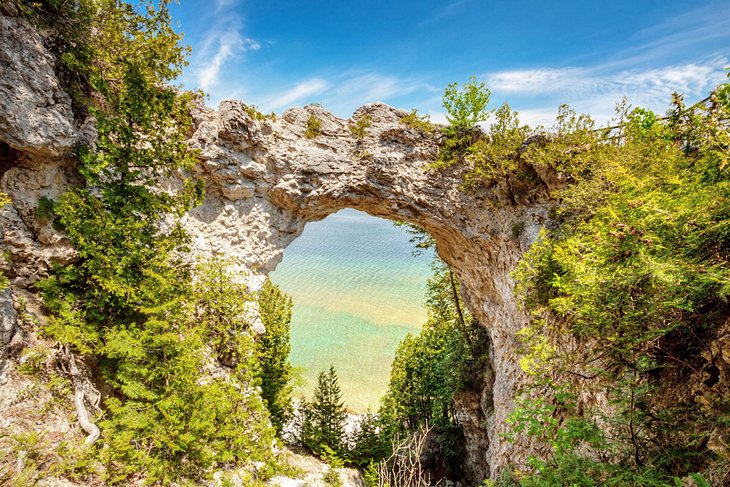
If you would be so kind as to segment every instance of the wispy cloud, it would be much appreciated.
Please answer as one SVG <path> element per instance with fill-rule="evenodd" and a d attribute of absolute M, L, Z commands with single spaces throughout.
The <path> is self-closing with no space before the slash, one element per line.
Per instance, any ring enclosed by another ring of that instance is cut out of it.
<path fill-rule="evenodd" d="M 261 46 L 256 40 L 243 36 L 242 18 L 237 14 L 236 5 L 239 0 L 214 0 L 210 11 L 205 20 L 210 20 L 210 27 L 203 32 L 202 36 L 196 43 L 189 72 L 194 86 L 210 93 L 214 93 L 216 99 L 233 94 L 229 88 L 221 89 L 221 78 L 227 67 L 232 65 L 241 60 L 244 54 L 248 51 L 258 50 Z"/>
<path fill-rule="evenodd" d="M 236 4 L 238 0 L 217 0 L 215 1 L 216 9 L 215 8 L 217 14 L 218 13 L 223 10 L 227 8 Z"/>
<path fill-rule="evenodd" d="M 221 69 L 230 61 L 248 51 L 260 49 L 259 43 L 252 39 L 243 37 L 240 28 L 240 22 L 234 19 L 226 24 L 218 26 L 207 33 L 201 45 L 198 58 L 205 61 L 201 61 L 196 72 L 198 84 L 205 92 L 218 85 Z"/>
<path fill-rule="evenodd" d="M 293 103 L 302 99 L 320 94 L 327 90 L 329 83 L 325 80 L 321 78 L 312 78 L 299 83 L 291 89 L 281 94 L 277 95 L 266 104 L 269 109 L 278 109 L 283 107 L 287 107 Z"/>
<path fill-rule="evenodd" d="M 364 104 L 379 101 L 388 102 L 420 91 L 431 93 L 436 89 L 420 80 L 403 78 L 374 72 L 348 71 L 341 74 L 324 77 L 313 77 L 300 82 L 290 89 L 264 97 L 261 106 L 266 111 L 287 108 L 296 103 L 320 102 L 324 107 L 341 116 L 349 116 L 355 109 Z"/>
<path fill-rule="evenodd" d="M 419 25 L 421 27 L 425 27 L 435 23 L 453 14 L 463 5 L 467 3 L 472 0 L 455 0 L 450 2 L 449 2 L 443 7 L 431 16 L 420 22 Z"/>
<path fill-rule="evenodd" d="M 489 89 L 505 93 L 523 93 L 536 94 L 580 89 L 590 79 L 585 69 L 581 68 L 567 67 L 569 68 L 542 68 L 501 71 L 485 75 Z"/>
<path fill-rule="evenodd" d="M 495 91 L 510 94 L 528 94 L 533 95 L 554 93 L 583 95 L 593 93 L 625 95 L 641 92 L 649 96 L 664 95 L 670 90 L 694 94 L 706 90 L 715 84 L 727 60 L 720 58 L 697 64 L 684 64 L 644 70 L 635 69 L 609 73 L 601 66 L 590 68 L 543 68 L 497 72 L 486 75 L 487 84 Z"/>
<path fill-rule="evenodd" d="M 616 53 L 613 65 L 626 66 L 634 66 L 650 63 L 654 63 L 681 53 L 685 55 L 696 55 L 697 47 L 711 42 L 717 45 L 726 44 L 721 52 L 705 52 L 706 55 L 727 55 L 727 42 L 730 38 L 730 2 L 714 2 L 713 4 L 697 7 L 675 15 L 659 23 L 638 31 L 632 40 L 634 41 L 632 48 Z"/>
<path fill-rule="evenodd" d="M 487 73 L 483 77 L 497 98 L 507 99 L 516 107 L 525 107 L 521 118 L 532 123 L 550 124 L 558 104 L 566 103 L 583 112 L 589 113 L 600 122 L 608 122 L 613 115 L 614 104 L 625 96 L 633 104 L 660 111 L 668 105 L 672 91 L 682 93 L 689 101 L 701 99 L 713 88 L 725 79 L 730 37 L 730 2 L 715 2 L 711 5 L 689 9 L 635 33 L 627 43 L 632 47 L 614 52 L 597 63 L 579 66 L 541 67 Z M 725 49 L 710 48 L 725 44 Z"/>
<path fill-rule="evenodd" d="M 494 72 L 484 75 L 487 84 L 497 96 L 516 101 L 515 106 L 526 105 L 530 108 L 522 113 L 521 119 L 529 123 L 548 124 L 556 110 L 545 107 L 546 103 L 567 103 L 579 110 L 591 114 L 600 122 L 606 122 L 612 117 L 615 103 L 625 97 L 632 103 L 657 110 L 663 109 L 669 101 L 672 92 L 683 93 L 689 100 L 703 97 L 725 77 L 724 67 L 728 62 L 727 58 L 713 58 L 696 63 L 678 64 L 657 68 L 612 70 L 613 66 L 601 65 L 589 67 L 540 68 Z M 537 97 L 541 106 L 535 106 Z"/>
<path fill-rule="evenodd" d="M 379 101 L 393 104 L 397 104 L 401 98 L 419 93 L 430 93 L 435 89 L 422 80 L 415 78 L 408 78 L 374 72 L 358 72 L 354 71 L 345 73 L 332 81 L 332 89 L 328 91 L 322 100 L 323 105 L 337 114 L 343 116 L 348 116 L 353 113 L 355 109 L 365 104 Z"/>
<path fill-rule="evenodd" d="M 405 95 L 425 87 L 423 83 L 413 80 L 407 80 L 395 76 L 376 73 L 366 73 L 347 76 L 340 78 L 332 91 L 332 98 L 337 99 L 351 99 L 360 100 L 364 103 L 379 101 L 383 101 Z"/>
<path fill-rule="evenodd" d="M 553 108 L 539 108 L 520 110 L 518 111 L 520 123 L 535 128 L 539 126 L 548 126 L 552 125 L 556 118 L 557 112 L 557 107 Z"/>

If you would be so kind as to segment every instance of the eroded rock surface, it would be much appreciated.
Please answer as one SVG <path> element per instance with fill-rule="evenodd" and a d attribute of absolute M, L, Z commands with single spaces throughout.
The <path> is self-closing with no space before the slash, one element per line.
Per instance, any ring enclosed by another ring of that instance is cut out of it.
<path fill-rule="evenodd" d="M 201 107 L 196 115 L 198 127 L 190 142 L 201 153 L 200 173 L 208 183 L 205 203 L 191 212 L 188 221 L 198 252 L 238 256 L 252 272 L 263 277 L 280 263 L 284 249 L 300 234 L 307 222 L 319 220 L 343 208 L 354 208 L 379 217 L 410 222 L 425 228 L 436 240 L 438 253 L 459 275 L 471 313 L 488 329 L 491 341 L 491 369 L 482 394 L 463 402 L 470 467 L 474 477 L 485 476 L 510 461 L 519 461 L 529 450 L 525 445 L 509 444 L 500 439 L 517 387 L 521 382 L 515 335 L 526 319 L 517 309 L 512 293 L 514 285 L 510 272 L 537 235 L 548 215 L 547 185 L 538 183 L 528 189 L 512 187 L 508 182 L 477 193 L 466 193 L 461 189 L 462 176 L 457 172 L 434 172 L 427 167 L 439 151 L 436 138 L 406 125 L 400 119 L 407 113 L 382 104 L 365 105 L 348 120 L 339 119 L 317 106 L 290 109 L 277 120 L 254 120 L 240 101 L 225 101 L 217 111 Z M 373 121 L 363 140 L 352 136 L 348 126 L 364 115 Z M 310 115 L 321 119 L 322 133 L 311 139 L 304 136 Z"/>
<path fill-rule="evenodd" d="M 0 131 L 3 141 L 12 147 L 37 154 L 58 156 L 68 152 L 75 144 L 77 135 L 74 127 L 70 99 L 62 89 L 54 72 L 55 61 L 52 55 L 45 49 L 42 38 L 28 22 L 16 17 L 0 16 L 0 113 Z"/>
<path fill-rule="evenodd" d="M 516 391 L 524 379 L 518 364 L 516 333 L 527 319 L 516 307 L 510 273 L 537 236 L 549 213 L 548 179 L 534 172 L 535 183 L 527 186 L 506 180 L 490 189 L 467 193 L 462 190 L 459 170 L 435 172 L 427 168 L 438 152 L 437 136 L 406 126 L 400 119 L 407 113 L 379 103 L 362 106 L 350 120 L 343 120 L 316 106 L 290 109 L 276 120 L 255 118 L 241 101 L 224 101 L 217 110 L 199 106 L 195 110 L 196 129 L 189 143 L 200 151 L 200 162 L 194 171 L 206 181 L 206 200 L 185 218 L 196 251 L 204 255 L 219 254 L 237 258 L 255 283 L 277 266 L 286 247 L 301 233 L 306 223 L 319 220 L 343 208 L 355 208 L 375 216 L 418 224 L 435 238 L 438 253 L 460 278 L 469 310 L 488 331 L 491 345 L 489 369 L 481 393 L 461 399 L 468 442 L 467 468 L 476 483 L 510 462 L 519 463 L 530 454 L 532 446 L 523 442 L 508 443 L 501 439 Z M 73 130 L 67 99 L 58 88 L 50 58 L 28 25 L 17 19 L 0 17 L 0 58 L 4 70 L 0 76 L 0 186 L 14 201 L 0 212 L 1 250 L 8 253 L 13 288 L 33 291 L 34 281 L 46 274 L 51 261 L 66 261 L 74 256 L 64 239 L 39 217 L 36 211 L 41 196 L 54 197 L 74 181 L 66 154 L 79 135 Z M 363 138 L 356 138 L 348 127 L 362 116 L 369 116 L 372 124 Z M 322 133 L 312 139 L 304 136 L 310 115 L 321 120 Z"/>

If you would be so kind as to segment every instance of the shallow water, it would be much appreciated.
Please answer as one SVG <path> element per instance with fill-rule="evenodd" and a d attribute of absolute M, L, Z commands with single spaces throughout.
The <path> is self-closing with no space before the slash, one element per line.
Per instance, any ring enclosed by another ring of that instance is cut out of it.
<path fill-rule="evenodd" d="M 429 252 L 413 258 L 409 235 L 389 221 L 372 217 L 364 213 L 347 208 L 321 221 L 308 224 L 302 235 L 287 248 L 282 262 L 271 275 L 272 280 L 291 296 L 294 304 L 291 328 L 291 362 L 299 370 L 303 383 L 299 384 L 297 393 L 309 396 L 316 383 L 318 373 L 333 364 L 338 373 L 345 403 L 353 410 L 364 411 L 369 407 L 376 410 L 380 398 L 386 389 L 391 364 L 397 344 L 410 332 L 417 333 L 426 318 L 424 300 L 427 280 L 431 273 L 430 266 L 433 254 Z"/>

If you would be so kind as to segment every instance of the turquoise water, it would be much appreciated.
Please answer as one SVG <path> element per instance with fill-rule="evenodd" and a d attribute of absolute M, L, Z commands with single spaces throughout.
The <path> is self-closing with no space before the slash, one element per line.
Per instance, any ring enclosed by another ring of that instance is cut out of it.
<path fill-rule="evenodd" d="M 291 327 L 291 363 L 300 371 L 301 380 L 297 392 L 309 397 L 316 383 L 318 373 L 333 364 L 337 371 L 346 404 L 355 411 L 377 408 L 380 397 L 386 390 L 390 367 L 398 343 L 410 332 L 418 332 L 426 317 L 424 301 L 427 280 L 431 273 L 430 266 L 433 255 L 429 252 L 417 257 L 412 256 L 413 247 L 406 232 L 386 220 L 376 218 L 347 208 L 321 221 L 308 224 L 301 236 L 285 250 L 283 261 L 270 278 L 292 297 L 294 305 Z"/>

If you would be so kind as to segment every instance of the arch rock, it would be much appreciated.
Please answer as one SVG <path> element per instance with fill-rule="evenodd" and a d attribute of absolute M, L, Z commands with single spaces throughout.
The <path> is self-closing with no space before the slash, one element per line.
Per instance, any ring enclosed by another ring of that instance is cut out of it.
<path fill-rule="evenodd" d="M 339 119 L 317 105 L 290 109 L 278 118 L 260 116 L 240 101 L 223 101 L 217 111 L 199 105 L 195 110 L 196 130 L 190 142 L 200 153 L 198 172 L 207 181 L 205 203 L 190 212 L 188 224 L 199 252 L 237 257 L 259 280 L 276 268 L 286 247 L 302 232 L 306 223 L 321 219 L 343 208 L 354 208 L 382 218 L 416 224 L 435 238 L 438 255 L 449 264 L 460 280 L 467 305 L 473 316 L 487 329 L 490 339 L 489 361 L 481 389 L 465 393 L 456 398 L 467 441 L 466 470 L 474 481 L 485 478 L 510 462 L 519 464 L 536 448 L 524 439 L 509 444 L 499 436 L 506 431 L 506 416 L 513 407 L 515 393 L 525 379 L 520 369 L 516 334 L 528 319 L 518 308 L 513 296 L 514 282 L 510 274 L 548 220 L 551 179 L 531 169 L 535 184 L 504 180 L 490 188 L 468 191 L 463 189 L 465 167 L 435 171 L 430 166 L 438 154 L 440 131 L 426 132 L 409 126 L 401 120 L 409 113 L 377 102 L 359 108 L 350 120 Z M 362 137 L 355 136 L 349 128 L 364 116 L 371 121 Z M 307 129 L 311 118 L 320 120 L 320 133 L 308 138 Z"/>
<path fill-rule="evenodd" d="M 456 399 L 467 442 L 466 470 L 475 483 L 495 474 L 508 463 L 522 464 L 539 445 L 532 445 L 526 437 L 509 444 L 499 436 L 506 431 L 506 417 L 513 407 L 515 394 L 526 379 L 520 369 L 516 334 L 528 319 L 518 308 L 513 296 L 514 282 L 510 274 L 548 220 L 552 178 L 526 166 L 535 183 L 505 179 L 488 188 L 464 192 L 462 185 L 465 167 L 434 171 L 428 167 L 438 154 L 439 132 L 424 132 L 403 123 L 405 112 L 379 103 L 363 106 L 348 120 L 338 118 L 316 105 L 290 109 L 279 118 L 263 117 L 240 101 L 223 101 L 217 110 L 196 104 L 190 145 L 199 151 L 199 162 L 193 172 L 206 181 L 206 200 L 184 218 L 196 252 L 204 255 L 221 254 L 236 258 L 254 282 L 259 282 L 280 263 L 285 248 L 311 223 L 344 208 L 354 208 L 378 217 L 418 224 L 434 237 L 440 257 L 450 265 L 460 280 L 468 308 L 490 336 L 489 359 L 480 390 L 465 392 Z M 34 215 L 41 197 L 58 197 L 69 185 L 78 184 L 73 157 L 68 155 L 76 142 L 88 136 L 88 129 L 72 120 L 69 99 L 60 88 L 41 38 L 25 20 L 0 15 L 0 60 L 4 60 L 1 78 L 12 81 L 0 86 L 0 189 L 11 196 L 13 203 L 0 210 L 0 250 L 7 257 L 0 265 L 11 280 L 11 295 L 22 295 L 32 308 L 36 304 L 34 282 L 46 275 L 52 261 L 68 262 L 75 255 L 67 240 Z M 366 115 L 372 124 L 359 135 L 349 127 Z M 319 119 L 320 131 L 311 138 L 307 130 L 312 118 Z"/>

